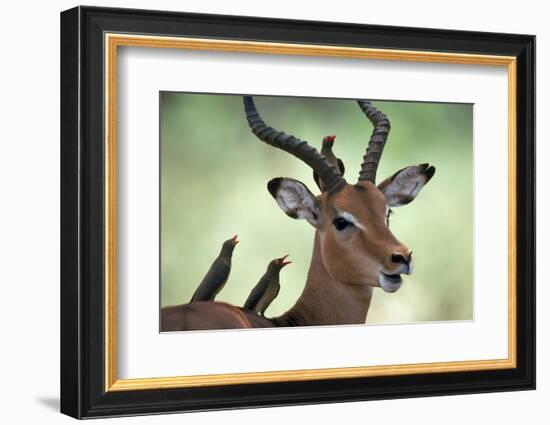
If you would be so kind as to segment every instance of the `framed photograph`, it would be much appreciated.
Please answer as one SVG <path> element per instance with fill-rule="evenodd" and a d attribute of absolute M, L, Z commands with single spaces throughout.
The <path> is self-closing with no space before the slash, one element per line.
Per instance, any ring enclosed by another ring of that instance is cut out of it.
<path fill-rule="evenodd" d="M 119 9 L 79 7 L 61 13 L 61 222 L 61 412 L 79 418 L 535 389 L 535 116 L 535 36 Z"/>

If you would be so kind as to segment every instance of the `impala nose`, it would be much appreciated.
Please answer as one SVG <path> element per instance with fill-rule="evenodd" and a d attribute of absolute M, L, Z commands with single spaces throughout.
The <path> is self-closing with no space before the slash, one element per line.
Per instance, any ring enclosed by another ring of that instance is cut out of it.
<path fill-rule="evenodd" d="M 412 269 L 412 251 L 406 256 L 400 253 L 395 253 L 391 255 L 391 259 L 393 263 L 400 264 L 404 265 L 406 269 L 405 273 L 410 273 Z"/>

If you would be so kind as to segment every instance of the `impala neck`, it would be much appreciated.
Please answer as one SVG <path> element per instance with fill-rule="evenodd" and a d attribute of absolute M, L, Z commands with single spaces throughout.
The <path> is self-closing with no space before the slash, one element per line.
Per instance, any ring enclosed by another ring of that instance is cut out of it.
<path fill-rule="evenodd" d="M 344 284 L 331 277 L 324 267 L 321 255 L 319 234 L 316 232 L 311 262 L 305 287 L 300 297 L 294 306 L 287 312 L 281 316 L 271 319 L 275 326 L 300 326 L 323 325 L 360 324 L 365 323 L 372 296 L 373 287 Z"/>

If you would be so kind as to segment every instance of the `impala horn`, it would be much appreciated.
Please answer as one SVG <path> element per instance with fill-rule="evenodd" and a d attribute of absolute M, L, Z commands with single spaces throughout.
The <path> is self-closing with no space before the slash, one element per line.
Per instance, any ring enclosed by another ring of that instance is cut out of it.
<path fill-rule="evenodd" d="M 359 181 L 369 181 L 376 184 L 376 173 L 381 157 L 390 129 L 390 124 L 389 120 L 385 114 L 373 106 L 370 101 L 362 100 L 357 100 L 358 104 L 363 112 L 372 123 L 374 127 L 361 167 L 359 174 Z"/>
<path fill-rule="evenodd" d="M 273 128 L 266 125 L 259 114 L 251 96 L 244 96 L 243 98 L 246 117 L 249 125 L 253 133 L 262 141 L 270 145 L 283 150 L 295 156 L 300 159 L 312 168 L 315 173 L 321 178 L 326 187 L 326 191 L 332 194 L 338 192 L 345 186 L 346 182 L 336 167 L 328 162 L 317 150 L 306 142 L 292 135 L 288 135 Z"/>

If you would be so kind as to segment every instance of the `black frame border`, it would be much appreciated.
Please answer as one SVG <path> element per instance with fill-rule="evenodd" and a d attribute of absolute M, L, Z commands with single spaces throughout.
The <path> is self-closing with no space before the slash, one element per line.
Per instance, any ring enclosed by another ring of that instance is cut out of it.
<path fill-rule="evenodd" d="M 535 36 L 528 35 L 380 26 L 338 23 L 126 9 L 81 7 L 61 12 L 61 412 L 76 418 L 82 418 L 321 403 L 535 389 Z M 214 387 L 108 392 L 104 390 L 104 157 L 104 32 L 110 32 L 357 47 L 513 56 L 517 58 L 517 366 L 513 369 L 470 372 L 436 373 L 414 375 L 235 385 Z"/>

